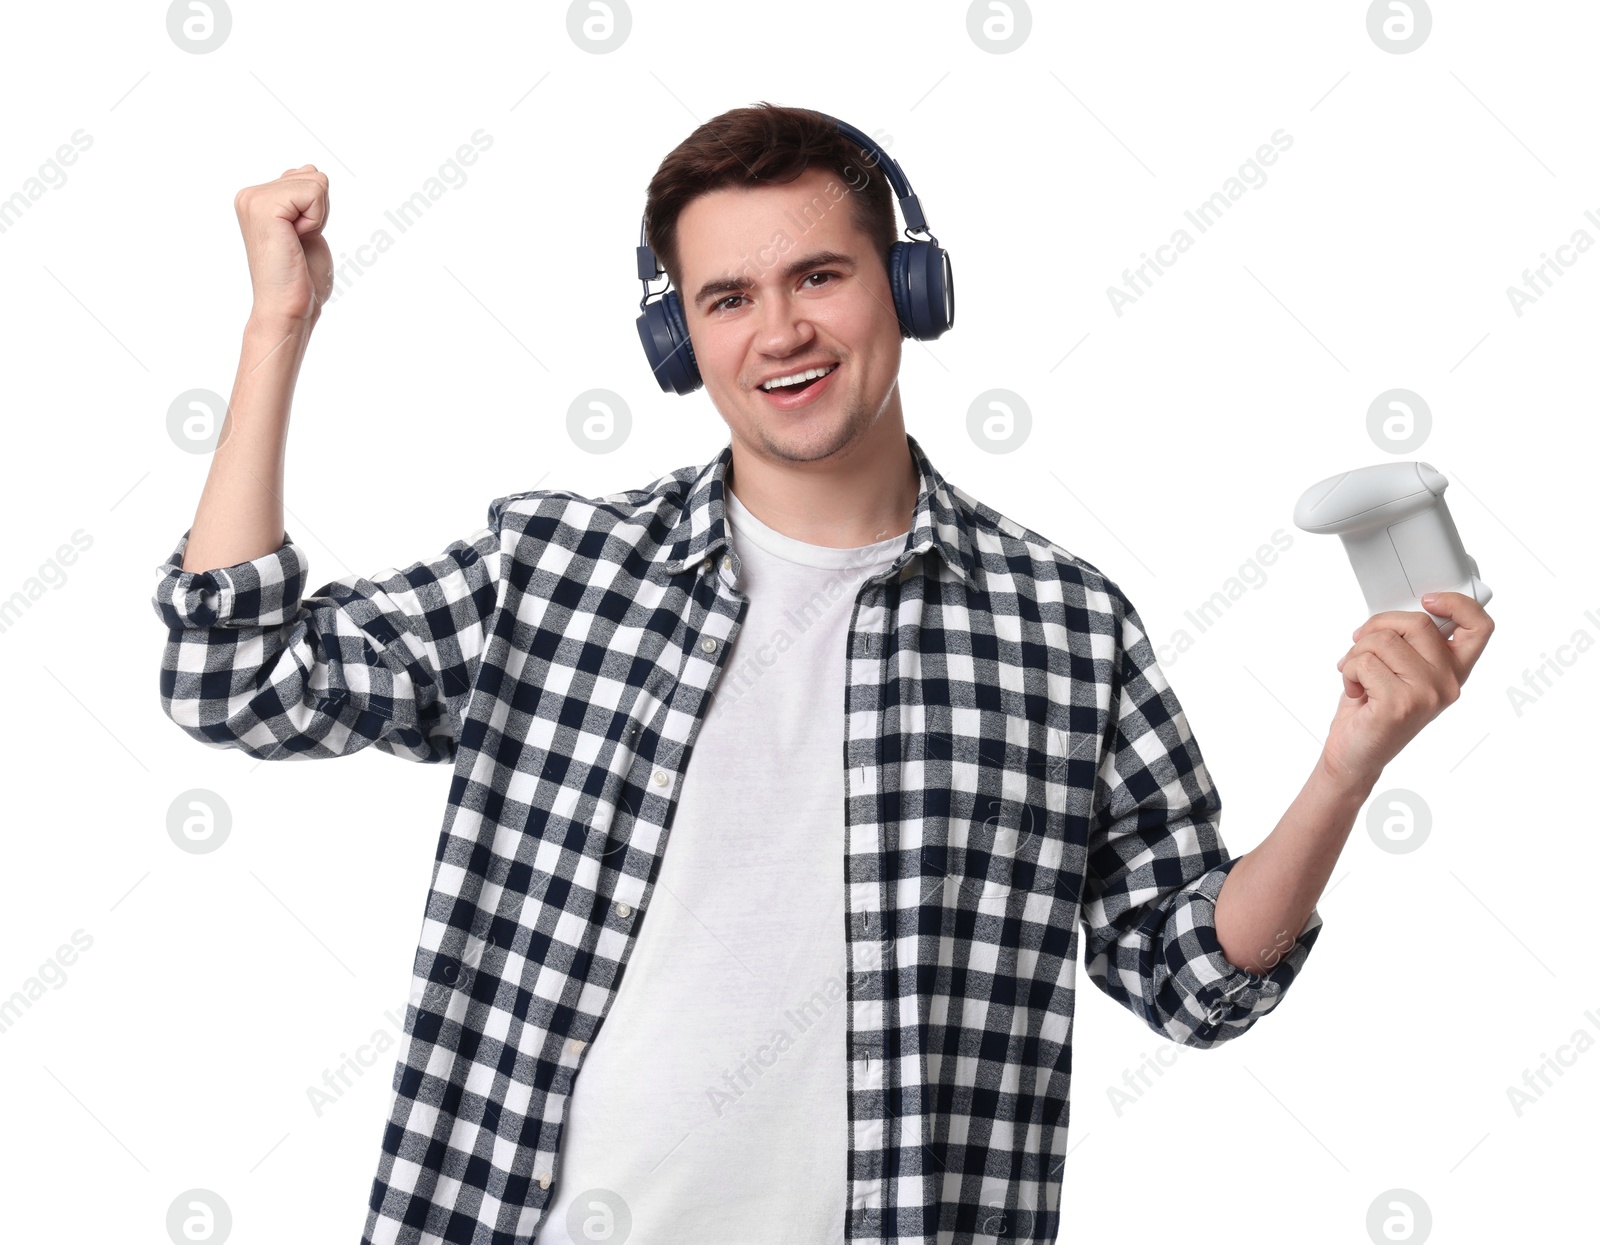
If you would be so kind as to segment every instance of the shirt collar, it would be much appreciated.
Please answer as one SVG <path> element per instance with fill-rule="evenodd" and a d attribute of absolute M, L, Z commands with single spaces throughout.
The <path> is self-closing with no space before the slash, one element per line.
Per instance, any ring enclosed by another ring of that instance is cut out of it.
<path fill-rule="evenodd" d="M 904 549 L 882 576 L 897 572 L 912 557 L 935 548 L 952 571 L 969 587 L 975 583 L 977 568 L 970 518 L 915 438 L 907 432 L 906 440 L 920 480 L 919 494 Z M 668 575 L 698 569 L 701 563 L 717 556 L 729 543 L 726 522 L 725 479 L 732 462 L 732 441 L 691 480 L 681 516 L 657 553 L 656 560 Z"/>

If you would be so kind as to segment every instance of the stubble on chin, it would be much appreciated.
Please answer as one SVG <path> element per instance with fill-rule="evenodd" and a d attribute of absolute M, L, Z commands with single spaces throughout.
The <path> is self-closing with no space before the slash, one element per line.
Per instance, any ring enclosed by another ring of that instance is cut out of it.
<path fill-rule="evenodd" d="M 792 413 L 771 410 L 755 421 L 755 433 L 764 450 L 774 457 L 794 462 L 810 462 L 830 457 L 863 439 L 872 424 L 872 414 L 858 394 L 841 395 L 841 410 L 820 420 L 812 431 L 788 430 L 787 435 L 781 421 Z M 797 415 L 793 418 L 797 424 L 806 417 Z"/>

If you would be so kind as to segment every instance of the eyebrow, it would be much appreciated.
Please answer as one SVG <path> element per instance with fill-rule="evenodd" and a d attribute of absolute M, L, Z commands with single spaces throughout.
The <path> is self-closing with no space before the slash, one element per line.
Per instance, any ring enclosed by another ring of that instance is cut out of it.
<path fill-rule="evenodd" d="M 853 272 L 855 265 L 854 257 L 835 251 L 821 250 L 804 256 L 791 262 L 781 270 L 782 278 L 789 280 L 811 269 L 823 266 L 848 267 Z M 725 276 L 708 282 L 702 286 L 695 296 L 693 305 L 699 307 L 714 296 L 735 293 L 742 293 L 752 288 L 756 282 L 746 277 Z"/>

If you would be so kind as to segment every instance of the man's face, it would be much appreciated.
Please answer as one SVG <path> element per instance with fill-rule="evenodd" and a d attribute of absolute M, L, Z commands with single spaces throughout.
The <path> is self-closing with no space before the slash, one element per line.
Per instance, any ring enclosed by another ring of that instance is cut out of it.
<path fill-rule="evenodd" d="M 719 190 L 693 199 L 678 218 L 680 294 L 699 371 L 711 399 L 744 449 L 768 461 L 814 462 L 849 453 L 888 410 L 899 411 L 897 380 L 902 342 L 884 261 L 853 219 L 852 191 L 832 170 L 811 169 L 791 183 Z M 827 378 L 766 393 L 761 382 L 835 364 Z"/>

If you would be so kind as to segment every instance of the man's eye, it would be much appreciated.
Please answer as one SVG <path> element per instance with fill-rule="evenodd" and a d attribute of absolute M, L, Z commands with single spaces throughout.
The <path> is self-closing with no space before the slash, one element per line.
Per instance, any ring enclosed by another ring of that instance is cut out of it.
<path fill-rule="evenodd" d="M 729 295 L 712 304 L 710 310 L 716 312 L 733 309 L 727 305 L 745 297 L 741 295 Z M 839 273 L 819 271 L 807 275 L 803 280 L 808 281 L 816 277 L 839 278 Z M 812 286 L 813 289 L 821 287 Z"/>

